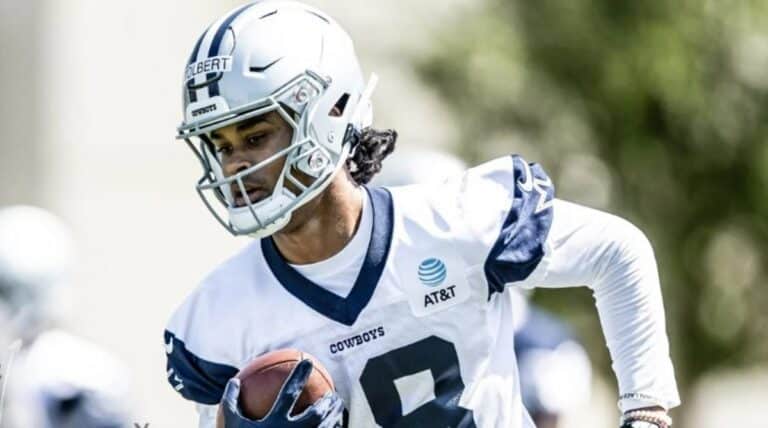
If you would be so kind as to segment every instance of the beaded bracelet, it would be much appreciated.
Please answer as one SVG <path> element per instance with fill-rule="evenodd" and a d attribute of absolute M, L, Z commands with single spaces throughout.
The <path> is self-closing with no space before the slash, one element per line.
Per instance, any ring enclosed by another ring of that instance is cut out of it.
<path fill-rule="evenodd" d="M 664 412 L 656 410 L 657 411 L 647 410 L 632 410 L 624 414 L 621 419 L 620 426 L 627 422 L 637 421 L 641 421 L 653 423 L 657 425 L 661 428 L 667 428 L 672 426 L 672 418 Z"/>

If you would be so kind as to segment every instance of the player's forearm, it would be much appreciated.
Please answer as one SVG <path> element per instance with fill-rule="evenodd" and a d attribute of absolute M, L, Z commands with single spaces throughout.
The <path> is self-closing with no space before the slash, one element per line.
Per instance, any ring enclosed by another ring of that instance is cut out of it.
<path fill-rule="evenodd" d="M 596 277 L 592 284 L 602 327 L 612 359 L 621 394 L 619 404 L 623 411 L 658 405 L 667 409 L 680 404 L 670 357 L 663 305 L 655 258 L 650 244 L 642 232 L 627 222 L 614 217 L 605 227 L 604 235 L 610 237 L 600 262 L 596 264 Z"/>
<path fill-rule="evenodd" d="M 539 270 L 532 275 L 523 286 L 557 287 L 587 285 L 593 289 L 602 327 L 613 362 L 613 368 L 619 383 L 622 410 L 626 410 L 658 405 L 668 408 L 680 404 L 670 358 L 663 306 L 656 261 L 650 244 L 643 233 L 627 221 L 610 214 L 557 199 L 554 205 L 554 220 L 549 234 L 547 254 Z"/>

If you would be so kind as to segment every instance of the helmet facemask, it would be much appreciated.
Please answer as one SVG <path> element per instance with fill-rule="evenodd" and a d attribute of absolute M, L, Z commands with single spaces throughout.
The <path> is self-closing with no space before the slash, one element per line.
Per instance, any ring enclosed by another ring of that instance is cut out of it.
<path fill-rule="evenodd" d="M 311 123 L 316 114 L 329 114 L 319 102 L 328 84 L 323 79 L 310 71 L 296 78 L 267 98 L 258 101 L 198 128 L 181 128 L 179 138 L 183 138 L 199 159 L 203 168 L 203 174 L 197 183 L 196 189 L 204 203 L 220 224 L 234 235 L 247 235 L 257 238 L 268 236 L 283 228 L 290 221 L 291 213 L 320 193 L 344 165 L 359 132 L 353 125 L 347 126 L 341 141 L 340 151 L 335 153 L 328 149 L 327 144 L 320 144 Z M 290 144 L 262 161 L 228 177 L 224 175 L 220 157 L 216 152 L 209 136 L 211 132 L 253 117 L 264 115 L 273 111 L 278 113 L 293 131 Z M 273 163 L 284 160 L 280 174 L 270 195 L 257 203 L 250 200 L 245 183 L 249 175 Z M 335 119 L 343 123 L 349 123 L 353 116 L 358 115 L 357 109 L 346 109 Z M 296 174 L 299 170 L 305 176 L 313 180 L 309 183 L 302 182 Z M 235 204 L 236 196 L 241 196 L 245 204 L 239 207 Z M 371 82 L 375 86 L 375 76 Z"/>

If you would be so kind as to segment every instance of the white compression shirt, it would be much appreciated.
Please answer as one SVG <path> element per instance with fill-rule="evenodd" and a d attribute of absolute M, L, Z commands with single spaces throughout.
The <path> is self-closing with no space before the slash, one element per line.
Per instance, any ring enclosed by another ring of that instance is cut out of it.
<path fill-rule="evenodd" d="M 373 221 L 372 208 L 367 193 L 360 188 L 359 192 L 363 200 L 361 218 L 357 229 L 351 241 L 338 253 L 327 259 L 316 263 L 300 265 L 292 264 L 290 266 L 316 284 L 341 297 L 347 297 L 357 277 L 363 262 L 371 236 Z"/>

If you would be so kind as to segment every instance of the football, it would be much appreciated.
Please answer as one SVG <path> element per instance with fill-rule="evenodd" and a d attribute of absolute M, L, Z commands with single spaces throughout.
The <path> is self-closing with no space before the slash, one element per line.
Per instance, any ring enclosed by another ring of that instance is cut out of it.
<path fill-rule="evenodd" d="M 313 369 L 301 394 L 293 409 L 292 414 L 298 414 L 310 406 L 328 392 L 334 390 L 334 385 L 328 372 L 317 359 L 306 353 L 293 349 L 282 349 L 269 352 L 258 357 L 245 366 L 237 375 L 241 382 L 239 401 L 242 414 L 249 419 L 258 420 L 266 416 L 274 403 L 280 390 L 296 364 L 304 359 L 310 359 L 313 364 Z"/>

